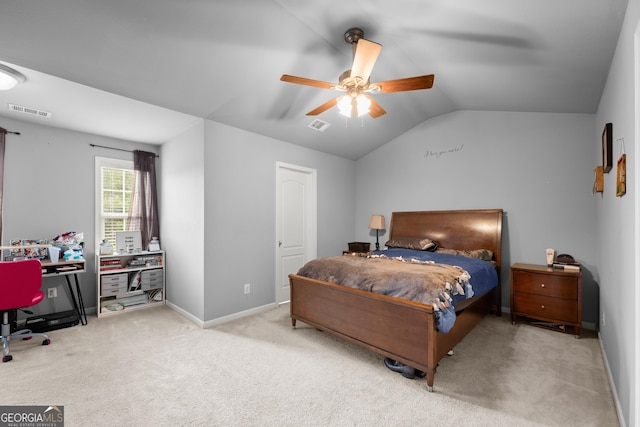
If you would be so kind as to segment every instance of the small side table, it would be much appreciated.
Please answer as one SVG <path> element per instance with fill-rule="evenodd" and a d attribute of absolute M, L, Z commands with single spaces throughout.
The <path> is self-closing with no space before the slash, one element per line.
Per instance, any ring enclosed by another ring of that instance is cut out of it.
<path fill-rule="evenodd" d="M 359 256 L 363 257 L 367 257 L 370 253 L 369 251 L 363 252 L 357 251 L 343 250 L 342 254 L 345 255 Z"/>
<path fill-rule="evenodd" d="M 582 318 L 582 276 L 580 271 L 574 271 L 560 270 L 542 265 L 516 263 L 511 266 L 510 275 L 511 318 L 514 325 L 518 316 L 534 319 L 558 326 L 571 326 L 577 339 L 580 333 Z"/>
<path fill-rule="evenodd" d="M 348 242 L 348 250 L 343 250 L 343 255 L 349 254 L 353 255 L 366 256 L 370 253 L 370 242 Z"/>

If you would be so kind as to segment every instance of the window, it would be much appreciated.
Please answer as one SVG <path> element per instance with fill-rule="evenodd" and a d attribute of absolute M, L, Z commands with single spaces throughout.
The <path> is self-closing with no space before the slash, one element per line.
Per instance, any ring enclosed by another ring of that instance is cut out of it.
<path fill-rule="evenodd" d="M 134 168 L 133 161 L 128 161 L 103 158 L 96 158 L 96 226 L 96 239 L 98 243 L 106 239 L 112 246 L 116 248 L 116 231 L 127 231 L 127 219 L 134 186 Z"/>

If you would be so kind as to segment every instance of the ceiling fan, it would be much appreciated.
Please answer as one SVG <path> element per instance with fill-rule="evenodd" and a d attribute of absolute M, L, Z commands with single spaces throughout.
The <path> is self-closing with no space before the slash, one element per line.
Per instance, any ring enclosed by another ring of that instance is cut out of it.
<path fill-rule="evenodd" d="M 380 44 L 366 40 L 363 31 L 358 28 L 351 28 L 345 32 L 344 37 L 346 42 L 352 45 L 353 51 L 353 63 L 351 69 L 344 72 L 340 75 L 338 84 L 284 74 L 279 80 L 286 82 L 345 92 L 345 94 L 332 99 L 311 111 L 306 115 L 314 116 L 322 113 L 332 107 L 338 106 L 340 113 L 348 117 L 359 117 L 367 113 L 375 119 L 387 113 L 374 99 L 369 93 L 387 93 L 427 89 L 433 86 L 434 74 L 370 83 L 370 74 L 382 48 Z"/>

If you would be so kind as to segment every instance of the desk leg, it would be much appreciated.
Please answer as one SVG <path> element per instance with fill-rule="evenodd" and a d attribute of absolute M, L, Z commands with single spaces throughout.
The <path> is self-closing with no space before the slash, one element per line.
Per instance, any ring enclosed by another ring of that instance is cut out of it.
<path fill-rule="evenodd" d="M 64 275 L 68 285 L 74 307 L 78 314 L 82 325 L 86 325 L 87 323 L 86 313 L 77 274 L 73 274 L 74 278 L 76 287 L 76 294 L 74 294 L 72 284 L 69 278 L 69 275 Z"/>

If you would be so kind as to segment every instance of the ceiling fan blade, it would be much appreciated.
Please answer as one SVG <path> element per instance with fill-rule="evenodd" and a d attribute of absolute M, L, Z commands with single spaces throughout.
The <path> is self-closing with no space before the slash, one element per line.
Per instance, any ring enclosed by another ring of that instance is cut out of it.
<path fill-rule="evenodd" d="M 426 75 L 380 82 L 370 85 L 379 87 L 381 93 L 390 93 L 395 92 L 428 89 L 433 86 L 434 76 L 432 73 L 431 75 Z"/>
<path fill-rule="evenodd" d="M 362 78 L 364 82 L 368 82 L 373 67 L 382 48 L 380 44 L 363 39 L 357 41 L 355 54 L 350 76 L 353 78 L 358 77 Z"/>
<path fill-rule="evenodd" d="M 333 98 L 320 106 L 309 112 L 305 115 L 313 116 L 318 115 L 332 107 L 334 107 L 337 103 L 337 98 Z"/>
<path fill-rule="evenodd" d="M 364 96 L 368 98 L 371 103 L 370 107 L 369 108 L 369 115 L 373 118 L 377 118 L 385 114 L 386 114 L 386 112 L 370 95 L 364 94 Z"/>
<path fill-rule="evenodd" d="M 281 81 L 310 86 L 326 89 L 333 89 L 335 86 L 335 84 L 327 82 L 311 79 L 289 75 L 283 74 L 280 79 Z"/>

